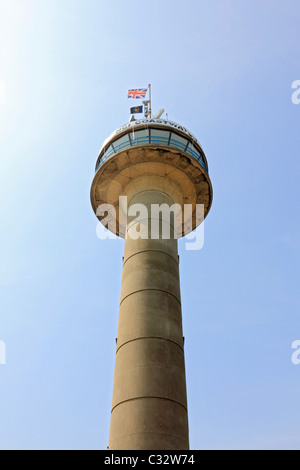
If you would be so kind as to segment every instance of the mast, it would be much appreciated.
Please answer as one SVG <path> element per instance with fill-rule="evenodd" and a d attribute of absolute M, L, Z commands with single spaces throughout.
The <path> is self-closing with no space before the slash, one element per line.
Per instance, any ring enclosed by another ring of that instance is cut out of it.
<path fill-rule="evenodd" d="M 149 108 L 150 118 L 152 117 L 151 114 L 151 84 L 148 85 L 149 93 Z"/>

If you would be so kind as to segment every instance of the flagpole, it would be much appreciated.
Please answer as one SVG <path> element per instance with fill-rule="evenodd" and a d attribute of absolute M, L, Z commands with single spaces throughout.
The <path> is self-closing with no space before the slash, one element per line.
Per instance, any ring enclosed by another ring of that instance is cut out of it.
<path fill-rule="evenodd" d="M 149 107 L 150 119 L 151 117 L 151 84 L 148 85 L 149 91 Z"/>

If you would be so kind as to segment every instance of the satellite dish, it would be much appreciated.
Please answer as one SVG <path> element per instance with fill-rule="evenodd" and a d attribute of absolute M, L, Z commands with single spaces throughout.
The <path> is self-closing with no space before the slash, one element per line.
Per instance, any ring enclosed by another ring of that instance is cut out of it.
<path fill-rule="evenodd" d="M 163 113 L 164 113 L 165 110 L 166 109 L 162 108 L 152 117 L 155 119 L 156 119 L 160 118 Z"/>
<path fill-rule="evenodd" d="M 129 122 L 135 121 L 135 118 L 133 114 L 130 116 Z"/>

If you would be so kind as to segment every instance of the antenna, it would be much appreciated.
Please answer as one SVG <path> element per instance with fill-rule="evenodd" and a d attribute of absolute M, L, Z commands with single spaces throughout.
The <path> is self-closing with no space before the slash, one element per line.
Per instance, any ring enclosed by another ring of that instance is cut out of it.
<path fill-rule="evenodd" d="M 163 113 L 164 113 L 165 109 L 163 108 L 161 108 L 158 112 L 154 114 L 153 118 L 156 119 L 160 118 Z"/>

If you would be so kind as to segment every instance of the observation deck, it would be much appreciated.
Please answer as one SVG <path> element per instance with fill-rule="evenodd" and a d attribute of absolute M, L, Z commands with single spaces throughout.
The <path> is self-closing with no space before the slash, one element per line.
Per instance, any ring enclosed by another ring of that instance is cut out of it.
<path fill-rule="evenodd" d="M 115 130 L 105 141 L 100 151 L 96 164 L 96 172 L 91 189 L 91 201 L 95 214 L 97 211 L 97 207 L 102 204 L 112 204 L 118 212 L 119 206 L 119 196 L 130 195 L 134 186 L 134 191 L 149 189 L 164 191 L 168 194 L 172 193 L 172 198 L 176 204 L 193 204 L 193 217 L 191 221 L 189 231 L 193 231 L 200 222 L 196 220 L 195 208 L 196 204 L 204 204 L 204 218 L 208 213 L 212 203 L 212 187 L 209 176 L 207 159 L 200 144 L 194 135 L 182 125 L 165 119 L 141 119 L 132 121 Z M 116 234 L 124 238 L 126 227 L 121 225 L 117 214 Z"/>
<path fill-rule="evenodd" d="M 173 122 L 159 119 L 144 119 L 131 122 L 123 126 L 111 134 L 102 147 L 96 165 L 96 172 L 106 160 L 122 150 L 132 147 L 144 146 L 167 147 L 178 150 L 190 156 L 199 162 L 208 174 L 207 162 L 203 151 L 196 138 L 182 126 Z"/>

